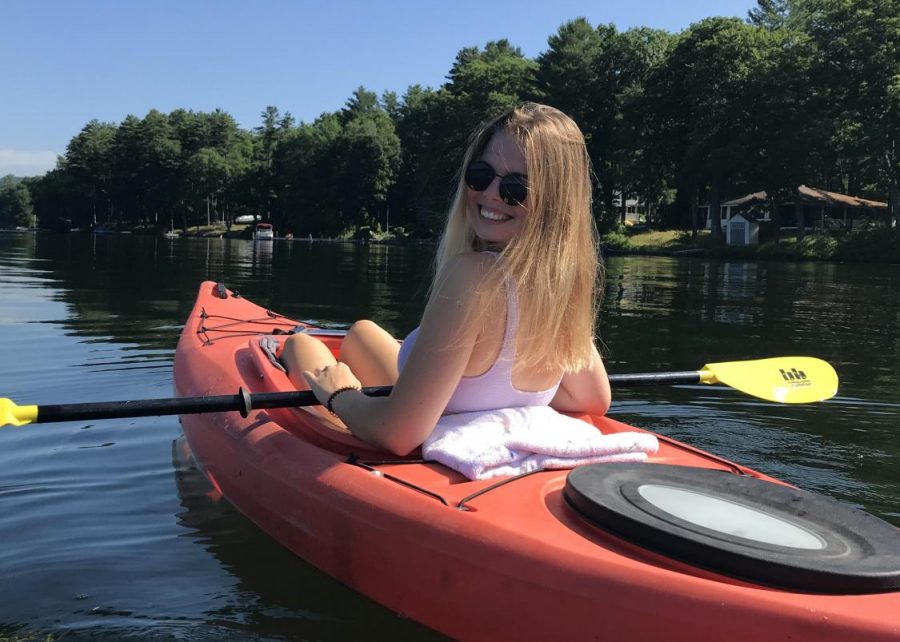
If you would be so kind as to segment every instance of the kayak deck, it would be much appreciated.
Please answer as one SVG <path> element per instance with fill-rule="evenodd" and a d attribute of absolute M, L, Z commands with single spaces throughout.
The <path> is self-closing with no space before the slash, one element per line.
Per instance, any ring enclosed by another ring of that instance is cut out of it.
<path fill-rule="evenodd" d="M 245 419 L 235 412 L 182 417 L 183 429 L 197 462 L 210 481 L 235 506 L 287 548 L 329 574 L 392 609 L 455 638 L 492 640 L 513 639 L 645 639 L 696 640 L 699 635 L 726 635 L 733 640 L 900 640 L 900 592 L 865 595 L 816 595 L 763 586 L 706 570 L 637 546 L 587 522 L 567 504 L 562 494 L 568 471 L 543 471 L 516 478 L 472 481 L 439 464 L 387 456 L 335 427 L 312 408 L 253 410 Z M 287 377 L 271 364 L 257 341 L 262 334 L 281 340 L 287 332 L 308 327 L 254 305 L 208 282 L 204 283 L 175 355 L 175 383 L 178 396 L 234 394 L 240 386 L 251 392 L 272 392 L 293 389 Z M 712 469 L 774 481 L 769 477 L 660 435 L 660 450 L 646 465 L 661 463 Z M 604 433 L 638 430 L 607 417 L 582 416 Z M 320 337 L 336 354 L 341 337 Z"/>

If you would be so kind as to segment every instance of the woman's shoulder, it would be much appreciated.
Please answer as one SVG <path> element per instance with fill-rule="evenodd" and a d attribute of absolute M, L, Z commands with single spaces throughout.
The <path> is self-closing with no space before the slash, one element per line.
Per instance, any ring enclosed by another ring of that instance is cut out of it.
<path fill-rule="evenodd" d="M 450 259 L 444 268 L 445 276 L 463 277 L 471 279 L 480 279 L 490 271 L 496 264 L 499 258 L 496 253 L 488 252 L 478 252 L 472 251 L 458 254 Z"/>
<path fill-rule="evenodd" d="M 473 301 L 480 298 L 483 284 L 497 262 L 497 256 L 487 252 L 465 252 L 450 258 L 443 267 L 435 283 L 433 292 L 439 299 L 461 301 Z"/>

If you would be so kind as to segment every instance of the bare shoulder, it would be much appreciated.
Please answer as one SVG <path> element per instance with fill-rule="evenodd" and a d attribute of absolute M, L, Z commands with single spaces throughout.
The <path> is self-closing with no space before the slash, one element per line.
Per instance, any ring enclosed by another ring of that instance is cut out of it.
<path fill-rule="evenodd" d="M 438 281 L 436 289 L 443 294 L 454 294 L 461 296 L 473 292 L 473 288 L 479 284 L 491 270 L 497 262 L 497 257 L 491 253 L 483 252 L 466 252 L 453 257 L 446 265 Z"/>
<path fill-rule="evenodd" d="M 498 259 L 496 255 L 489 252 L 476 252 L 464 252 L 453 257 L 448 263 L 446 270 L 461 273 L 470 273 L 483 275 L 491 269 L 496 263 Z"/>

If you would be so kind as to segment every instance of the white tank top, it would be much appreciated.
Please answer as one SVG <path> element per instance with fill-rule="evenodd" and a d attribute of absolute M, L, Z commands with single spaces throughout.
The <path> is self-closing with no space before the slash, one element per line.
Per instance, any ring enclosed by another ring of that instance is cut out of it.
<path fill-rule="evenodd" d="M 515 388 L 512 382 L 512 372 L 515 361 L 518 320 L 518 302 L 515 287 L 508 287 L 507 320 L 502 347 L 496 360 L 487 371 L 480 375 L 469 377 L 462 377 L 442 414 L 450 414 L 528 406 L 547 406 L 555 395 L 560 384 L 561 379 L 548 389 L 540 391 L 525 391 Z M 402 371 L 416 340 L 419 328 L 415 328 L 407 337 L 401 346 L 398 357 L 398 370 Z"/>

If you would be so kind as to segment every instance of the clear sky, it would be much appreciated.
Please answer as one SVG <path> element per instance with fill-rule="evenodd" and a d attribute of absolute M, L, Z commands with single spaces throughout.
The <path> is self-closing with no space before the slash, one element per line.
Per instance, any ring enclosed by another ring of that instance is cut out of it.
<path fill-rule="evenodd" d="M 90 119 L 118 123 L 130 113 L 142 118 L 153 107 L 165 113 L 181 107 L 202 112 L 219 108 L 231 114 L 244 129 L 256 127 L 267 104 L 292 113 L 298 121 L 313 121 L 320 113 L 340 109 L 355 88 L 361 85 L 380 94 L 389 89 L 401 95 L 409 85 L 441 86 L 459 49 L 506 37 L 532 59 L 547 49 L 547 40 L 564 22 L 583 15 L 593 25 L 613 23 L 621 30 L 642 25 L 676 32 L 707 16 L 745 16 L 756 0 L 348 0 L 317 1 L 309 0 L 4 0 L 0 5 L 0 62 L 5 73 L 0 81 L 0 174 L 37 175 L 51 168 L 70 140 Z"/>

